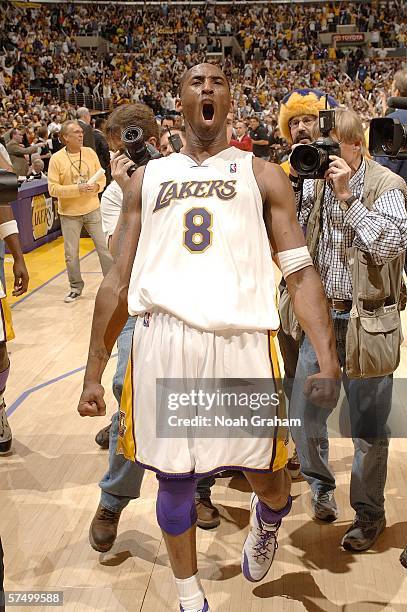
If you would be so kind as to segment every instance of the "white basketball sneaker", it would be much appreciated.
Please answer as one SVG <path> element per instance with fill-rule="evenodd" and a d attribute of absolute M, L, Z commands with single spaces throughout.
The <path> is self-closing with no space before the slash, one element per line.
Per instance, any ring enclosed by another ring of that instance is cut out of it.
<path fill-rule="evenodd" d="M 5 455 L 10 453 L 12 441 L 12 435 L 10 427 L 7 418 L 5 410 L 5 404 L 4 401 L 0 407 L 0 455 Z"/>
<path fill-rule="evenodd" d="M 260 507 L 257 495 L 252 494 L 250 512 L 251 510 L 250 530 L 243 547 L 241 564 L 242 572 L 246 579 L 252 582 L 256 582 L 260 581 L 265 577 L 273 562 L 276 551 L 278 547 L 277 538 L 279 528 L 281 524 L 281 519 L 278 523 L 269 524 L 262 522 L 260 515 Z"/>

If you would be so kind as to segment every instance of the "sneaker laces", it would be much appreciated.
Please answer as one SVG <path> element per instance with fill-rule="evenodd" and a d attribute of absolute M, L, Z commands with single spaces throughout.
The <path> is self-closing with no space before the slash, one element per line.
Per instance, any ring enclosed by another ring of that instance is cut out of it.
<path fill-rule="evenodd" d="M 326 491 L 328 492 L 317 494 L 314 500 L 318 503 L 328 503 L 332 502 L 333 498 L 333 491 Z"/>
<path fill-rule="evenodd" d="M 120 518 L 120 512 L 114 512 L 102 506 L 99 509 L 99 514 L 98 519 L 101 520 L 106 520 L 110 522 L 110 521 L 118 519 L 119 516 Z"/>
<path fill-rule="evenodd" d="M 272 529 L 265 529 L 260 526 L 257 529 L 257 534 L 258 542 L 253 548 L 256 554 L 253 555 L 255 559 L 259 562 L 263 562 L 268 560 L 268 555 L 273 552 L 277 550 L 278 546 L 277 537 L 278 530 L 281 524 L 281 520 L 277 523 L 273 524 Z M 270 550 L 270 546 L 273 546 L 272 550 Z"/>

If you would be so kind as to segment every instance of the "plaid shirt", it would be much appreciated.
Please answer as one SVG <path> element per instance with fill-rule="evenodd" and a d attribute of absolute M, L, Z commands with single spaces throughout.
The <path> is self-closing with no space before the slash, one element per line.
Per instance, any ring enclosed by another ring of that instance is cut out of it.
<path fill-rule="evenodd" d="M 346 211 L 342 211 L 330 185 L 326 182 L 322 211 L 322 231 L 320 235 L 317 255 L 314 259 L 315 266 L 321 278 L 327 298 L 352 300 L 352 281 L 346 255 L 346 250 L 353 245 L 370 254 L 377 265 L 393 259 L 407 248 L 407 217 L 405 200 L 402 192 L 397 189 L 386 192 L 374 202 L 372 209 L 368 210 L 362 203 L 363 188 L 366 165 L 364 161 L 350 181 L 350 191 L 359 199 Z M 299 221 L 302 226 L 306 226 L 314 202 L 315 180 L 305 179 L 302 186 L 302 200 Z M 301 191 L 295 195 L 299 207 Z"/>

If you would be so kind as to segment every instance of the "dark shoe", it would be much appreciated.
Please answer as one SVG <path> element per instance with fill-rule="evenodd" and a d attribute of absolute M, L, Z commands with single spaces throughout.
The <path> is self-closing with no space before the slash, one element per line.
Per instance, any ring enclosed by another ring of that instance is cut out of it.
<path fill-rule="evenodd" d="M 219 512 L 216 507 L 214 507 L 209 497 L 202 499 L 196 499 L 195 503 L 197 512 L 197 524 L 199 528 L 206 529 L 211 529 L 219 526 L 220 522 L 220 517 Z"/>
<path fill-rule="evenodd" d="M 90 526 L 89 535 L 89 540 L 93 549 L 100 552 L 106 552 L 111 549 L 115 541 L 117 534 L 118 523 L 120 518 L 121 512 L 113 512 L 105 508 L 100 503 Z"/>
<path fill-rule="evenodd" d="M 341 543 L 344 549 L 349 551 L 358 552 L 368 550 L 375 542 L 386 526 L 386 520 L 383 518 L 373 522 L 362 522 L 356 517 L 344 536 Z"/>
<path fill-rule="evenodd" d="M 108 449 L 109 447 L 109 436 L 111 424 L 109 424 L 109 425 L 100 430 L 95 437 L 95 442 L 103 449 Z"/>
<path fill-rule="evenodd" d="M 5 403 L 3 402 L 0 406 L 0 455 L 7 455 L 11 453 L 12 435 L 5 410 Z"/>
<path fill-rule="evenodd" d="M 407 546 L 402 553 L 400 557 L 400 562 L 406 569 L 407 567 Z"/>
<path fill-rule="evenodd" d="M 338 512 L 336 502 L 334 498 L 334 493 L 332 490 L 325 493 L 319 493 L 313 494 L 311 502 L 312 507 L 314 515 L 314 518 L 326 522 L 331 522 L 335 521 L 338 517 Z"/>
<path fill-rule="evenodd" d="M 72 291 L 71 291 L 65 296 L 64 301 L 66 303 L 70 303 L 78 299 L 81 295 L 82 294 Z"/>
<path fill-rule="evenodd" d="M 289 460 L 287 464 L 287 468 L 289 472 L 291 477 L 293 480 L 299 478 L 300 474 L 301 468 L 296 449 L 294 449 L 294 451 L 293 455 Z"/>

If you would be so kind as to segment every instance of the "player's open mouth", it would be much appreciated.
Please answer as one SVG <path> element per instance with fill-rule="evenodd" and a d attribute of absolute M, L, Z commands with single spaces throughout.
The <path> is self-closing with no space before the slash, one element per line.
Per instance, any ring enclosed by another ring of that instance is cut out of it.
<path fill-rule="evenodd" d="M 210 102 L 204 102 L 202 106 L 202 114 L 205 121 L 212 121 L 212 120 L 214 116 L 214 105 Z"/>

